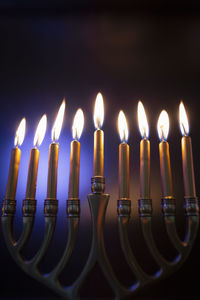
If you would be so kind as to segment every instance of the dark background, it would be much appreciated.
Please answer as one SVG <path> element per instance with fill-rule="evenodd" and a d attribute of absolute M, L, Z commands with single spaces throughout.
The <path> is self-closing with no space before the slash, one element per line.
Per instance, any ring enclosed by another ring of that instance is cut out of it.
<path fill-rule="evenodd" d="M 82 106 L 85 116 L 85 125 L 81 141 L 81 159 L 80 182 L 81 215 L 80 230 L 75 251 L 69 266 L 61 278 L 63 283 L 70 283 L 80 272 L 86 261 L 90 247 L 91 235 L 91 220 L 86 196 L 90 191 L 90 179 L 92 175 L 93 145 L 93 133 L 94 129 L 92 113 L 96 95 L 100 90 L 104 96 L 105 110 L 105 119 L 103 127 L 105 134 L 105 164 L 106 192 L 111 194 L 107 215 L 105 233 L 106 246 L 110 260 L 118 277 L 127 285 L 132 284 L 133 278 L 124 260 L 120 247 L 117 228 L 116 201 L 118 197 L 118 149 L 119 139 L 116 126 L 118 111 L 123 109 L 127 117 L 130 131 L 129 140 L 131 155 L 131 196 L 133 210 L 129 233 L 132 246 L 139 261 L 146 271 L 153 273 L 156 267 L 144 243 L 139 225 L 137 209 L 137 200 L 139 196 L 139 147 L 140 135 L 138 131 L 136 112 L 138 99 L 142 100 L 147 112 L 150 128 L 151 154 L 151 180 L 153 204 L 153 228 L 155 239 L 161 252 L 168 258 L 172 258 L 176 253 L 167 238 L 163 224 L 160 209 L 160 179 L 159 175 L 158 140 L 156 129 L 157 120 L 160 112 L 164 108 L 168 111 L 170 119 L 170 129 L 169 138 L 175 195 L 177 199 L 177 226 L 180 236 L 184 238 L 185 226 L 183 203 L 183 189 L 180 144 L 181 136 L 178 123 L 178 105 L 182 98 L 188 113 L 193 147 L 197 192 L 199 194 L 200 167 L 199 122 L 200 42 L 200 11 L 197 2 L 191 1 L 176 2 L 172 1 L 138 1 L 134 2 L 80 1 L 73 2 L 55 1 L 45 2 L 33 1 L 0 1 L 0 90 L 1 112 L 0 157 L 1 161 L 0 180 L 0 197 L 4 199 L 11 150 L 17 125 L 24 115 L 27 119 L 27 130 L 25 140 L 21 148 L 22 152 L 17 194 L 16 237 L 20 234 L 21 226 L 21 207 L 25 192 L 29 155 L 37 122 L 45 111 L 48 115 L 48 126 L 46 136 L 40 148 L 40 156 L 37 191 L 38 204 L 36 222 L 32 237 L 24 252 L 27 257 L 31 257 L 37 250 L 42 241 L 43 227 L 43 202 L 46 196 L 47 167 L 51 128 L 57 111 L 63 97 L 66 96 L 66 112 L 64 126 L 59 140 L 60 146 L 58 189 L 59 208 L 58 221 L 54 240 L 41 269 L 48 272 L 56 264 L 63 251 L 67 235 L 67 223 L 65 211 L 68 188 L 69 162 L 72 119 L 77 108 Z M 190 256 L 180 270 L 169 278 L 140 292 L 138 298 L 174 298 L 199 299 L 200 242 L 198 237 Z M 2 233 L 0 233 L 0 273 L 1 299 L 24 299 L 56 299 L 57 295 L 23 273 L 10 257 L 4 243 Z M 81 294 L 85 297 L 112 297 L 112 293 L 98 268 L 90 277 Z"/>

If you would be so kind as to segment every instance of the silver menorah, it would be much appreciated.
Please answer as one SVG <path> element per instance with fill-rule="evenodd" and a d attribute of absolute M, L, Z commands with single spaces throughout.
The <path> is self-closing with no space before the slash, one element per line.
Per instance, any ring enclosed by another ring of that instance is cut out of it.
<path fill-rule="evenodd" d="M 70 168 L 71 188 L 67 202 L 68 232 L 68 237 L 65 249 L 61 258 L 58 263 L 48 274 L 44 274 L 39 270 L 39 266 L 46 254 L 53 238 L 55 229 L 58 204 L 56 197 L 48 197 L 44 203 L 44 213 L 45 229 L 43 241 L 41 247 L 32 259 L 26 261 L 22 256 L 22 252 L 31 235 L 36 211 L 35 186 L 31 191 L 31 197 L 27 197 L 23 202 L 23 230 L 17 242 L 14 237 L 13 231 L 14 218 L 16 210 L 16 202 L 13 195 L 13 184 L 11 184 L 10 195 L 7 191 L 6 198 L 3 202 L 2 217 L 2 229 L 7 247 L 12 257 L 22 270 L 66 299 L 78 299 L 81 288 L 94 267 L 98 264 L 115 295 L 116 299 L 125 299 L 132 298 L 137 291 L 170 275 L 178 270 L 186 260 L 190 253 L 197 234 L 199 222 L 199 211 L 198 204 L 194 189 L 194 175 L 191 153 L 191 141 L 187 134 L 187 126 L 182 126 L 184 133 L 182 140 L 184 181 L 185 191 L 184 203 L 187 226 L 184 241 L 180 240 L 176 230 L 175 210 L 176 206 L 174 197 L 170 195 L 171 191 L 171 181 L 169 162 L 168 144 L 163 138 L 160 144 L 160 156 L 163 196 L 161 202 L 161 207 L 167 234 L 178 255 L 171 261 L 166 260 L 159 251 L 154 240 L 152 232 L 152 200 L 147 197 L 149 184 L 148 180 L 149 165 L 144 169 L 143 155 L 141 157 L 142 165 L 140 171 L 140 180 L 144 184 L 141 194 L 145 196 L 138 200 L 139 217 L 143 235 L 148 249 L 159 267 L 154 275 L 147 274 L 140 265 L 134 255 L 129 241 L 128 232 L 131 210 L 131 201 L 129 197 L 129 172 L 125 169 L 129 162 L 129 149 L 124 140 L 120 146 L 119 163 L 121 187 L 117 204 L 118 221 L 120 242 L 126 262 L 134 275 L 135 280 L 130 287 L 125 287 L 118 279 L 113 270 L 104 247 L 104 226 L 106 211 L 110 195 L 104 193 L 105 187 L 105 179 L 102 174 L 103 156 L 102 151 L 97 150 L 102 140 L 103 134 L 99 128 L 95 133 L 94 168 L 95 173 L 91 180 L 91 187 L 92 193 L 88 195 L 88 199 L 92 220 L 92 227 L 93 231 L 91 249 L 86 263 L 81 273 L 71 285 L 63 286 L 59 280 L 60 274 L 68 265 L 76 243 L 80 216 L 80 201 L 77 195 L 78 185 L 72 184 L 74 177 L 77 184 L 79 182 L 73 172 L 74 167 Z M 149 145 L 145 135 L 141 150 L 148 149 Z M 56 190 L 49 183 L 48 188 L 51 192 Z M 55 176 L 51 177 L 50 183 L 55 181 Z M 29 182 L 29 178 L 27 186 L 33 186 Z M 164 134 L 163 127 L 160 134 Z"/>

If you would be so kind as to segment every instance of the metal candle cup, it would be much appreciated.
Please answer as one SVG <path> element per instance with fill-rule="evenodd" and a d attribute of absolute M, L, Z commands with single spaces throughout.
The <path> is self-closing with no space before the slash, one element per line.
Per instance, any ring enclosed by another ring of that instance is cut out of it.
<path fill-rule="evenodd" d="M 167 141 L 161 141 L 159 144 L 160 165 L 161 182 L 162 192 L 162 197 L 172 197 L 173 195 L 173 191 L 172 176 L 170 160 L 169 147 L 169 145 Z"/>
<path fill-rule="evenodd" d="M 94 152 L 93 169 L 93 176 L 103 176 L 104 164 L 104 133 L 101 129 L 97 129 L 94 133 Z"/>
<path fill-rule="evenodd" d="M 48 171 L 48 175 L 47 194 L 47 199 L 56 199 L 57 195 L 57 174 L 58 160 L 59 148 L 59 144 L 57 143 L 51 143 L 49 147 L 49 154 Z"/>
<path fill-rule="evenodd" d="M 119 145 L 119 199 L 129 199 L 130 193 L 130 184 L 129 165 L 129 145 L 126 143 L 124 142 Z"/>
<path fill-rule="evenodd" d="M 39 159 L 39 151 L 37 148 L 33 148 L 32 150 L 31 148 L 29 164 L 28 175 L 26 191 L 26 199 L 35 199 L 36 188 L 37 180 L 38 165 Z"/>
<path fill-rule="evenodd" d="M 150 141 L 147 139 L 142 139 L 140 142 L 140 198 L 143 199 L 150 199 Z"/>
<path fill-rule="evenodd" d="M 191 198 L 196 197 L 195 179 L 194 172 L 193 159 L 192 148 L 192 144 L 191 137 L 187 136 L 183 136 L 181 140 L 182 156 L 183 176 L 184 181 L 184 185 L 185 197 Z"/>
<path fill-rule="evenodd" d="M 79 142 L 76 140 L 75 140 L 71 142 L 71 146 L 70 163 L 70 167 L 69 184 L 69 188 L 68 199 L 78 199 L 79 197 L 79 178 L 80 160 L 80 142 Z"/>
<path fill-rule="evenodd" d="M 6 195 L 5 197 L 6 199 L 15 200 L 16 191 L 17 185 L 18 176 L 20 160 L 21 156 L 21 150 L 17 147 L 13 149 L 12 148 L 11 157 L 9 171 L 8 179 L 7 184 Z"/>

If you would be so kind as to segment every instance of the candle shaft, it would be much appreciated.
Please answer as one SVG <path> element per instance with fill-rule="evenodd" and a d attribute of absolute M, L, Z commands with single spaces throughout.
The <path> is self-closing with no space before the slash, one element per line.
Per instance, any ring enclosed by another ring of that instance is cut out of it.
<path fill-rule="evenodd" d="M 192 142 L 190 137 L 188 136 L 183 136 L 181 141 L 182 155 L 183 176 L 184 181 L 184 185 L 185 197 L 196 197 L 195 181 L 194 170 L 193 161 L 192 146 Z"/>
<path fill-rule="evenodd" d="M 78 199 L 79 197 L 79 178 L 80 160 L 80 143 L 76 140 L 75 140 L 71 142 L 71 147 L 70 162 L 70 166 L 69 185 L 69 189 L 68 198 L 71 199 L 75 198 Z"/>
<path fill-rule="evenodd" d="M 56 199 L 57 197 L 57 171 L 58 163 L 59 145 L 56 143 L 51 143 L 49 149 L 49 154 L 48 171 L 48 175 L 47 194 L 47 199 Z"/>
<path fill-rule="evenodd" d="M 11 156 L 9 171 L 8 179 L 7 184 L 6 195 L 5 197 L 6 199 L 15 200 L 16 190 L 17 186 L 18 174 L 20 161 L 21 155 L 21 151 L 20 149 L 16 147 L 17 148 L 12 149 Z"/>
<path fill-rule="evenodd" d="M 148 139 L 142 139 L 140 143 L 140 198 L 143 199 L 150 199 L 150 143 Z"/>
<path fill-rule="evenodd" d="M 27 183 L 26 194 L 26 199 L 35 199 L 36 187 L 37 180 L 37 176 L 39 157 L 39 150 L 36 148 L 32 148 L 30 154 L 29 166 Z"/>
<path fill-rule="evenodd" d="M 93 175 L 96 176 L 103 176 L 104 162 L 104 133 L 102 130 L 98 129 L 94 132 L 94 153 L 93 170 Z"/>
<path fill-rule="evenodd" d="M 170 160 L 169 147 L 169 146 L 168 142 L 164 141 L 161 141 L 159 145 L 160 163 L 161 184 L 162 188 L 162 196 L 165 197 L 172 197 L 173 195 L 173 191 L 172 176 Z"/>
<path fill-rule="evenodd" d="M 119 199 L 128 198 L 129 198 L 129 193 L 130 187 L 129 180 L 130 182 L 129 175 L 129 146 L 128 144 L 124 142 L 119 145 Z"/>

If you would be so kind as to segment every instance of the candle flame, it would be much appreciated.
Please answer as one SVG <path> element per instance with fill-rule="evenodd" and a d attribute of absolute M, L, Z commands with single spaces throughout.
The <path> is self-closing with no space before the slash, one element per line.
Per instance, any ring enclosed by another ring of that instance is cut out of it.
<path fill-rule="evenodd" d="M 100 129 L 102 127 L 104 119 L 104 109 L 103 98 L 101 93 L 98 93 L 96 99 L 94 111 L 94 121 L 95 127 L 96 129 Z"/>
<path fill-rule="evenodd" d="M 61 105 L 57 114 L 57 116 L 52 129 L 51 136 L 53 142 L 54 142 L 59 139 L 60 134 L 63 122 L 65 109 L 65 99 L 64 99 Z"/>
<path fill-rule="evenodd" d="M 81 136 L 83 130 L 84 122 L 84 115 L 82 109 L 79 108 L 76 113 L 73 121 L 72 132 L 73 139 L 75 139 L 79 140 Z"/>
<path fill-rule="evenodd" d="M 35 147 L 40 146 L 44 138 L 46 130 L 47 122 L 47 117 L 45 113 L 40 120 L 37 127 L 34 138 L 34 143 L 33 143 Z"/>
<path fill-rule="evenodd" d="M 14 139 L 14 144 L 16 147 L 21 146 L 24 140 L 25 132 L 26 123 L 26 119 L 24 118 L 23 118 L 20 123 L 16 131 L 15 140 Z"/>
<path fill-rule="evenodd" d="M 181 102 L 179 106 L 179 123 L 182 135 L 183 135 L 187 136 L 189 133 L 189 124 L 185 108 L 183 102 Z"/>
<path fill-rule="evenodd" d="M 139 128 L 142 138 L 148 138 L 149 134 L 149 128 L 147 119 L 144 107 L 141 101 L 139 101 L 138 104 L 138 118 Z"/>
<path fill-rule="evenodd" d="M 158 121 L 157 126 L 158 133 L 160 140 L 167 140 L 168 135 L 169 131 L 169 118 L 168 114 L 164 109 L 160 114 Z"/>
<path fill-rule="evenodd" d="M 127 142 L 128 138 L 128 126 L 124 112 L 122 110 L 119 112 L 118 119 L 118 129 L 121 141 L 122 142 Z"/>

